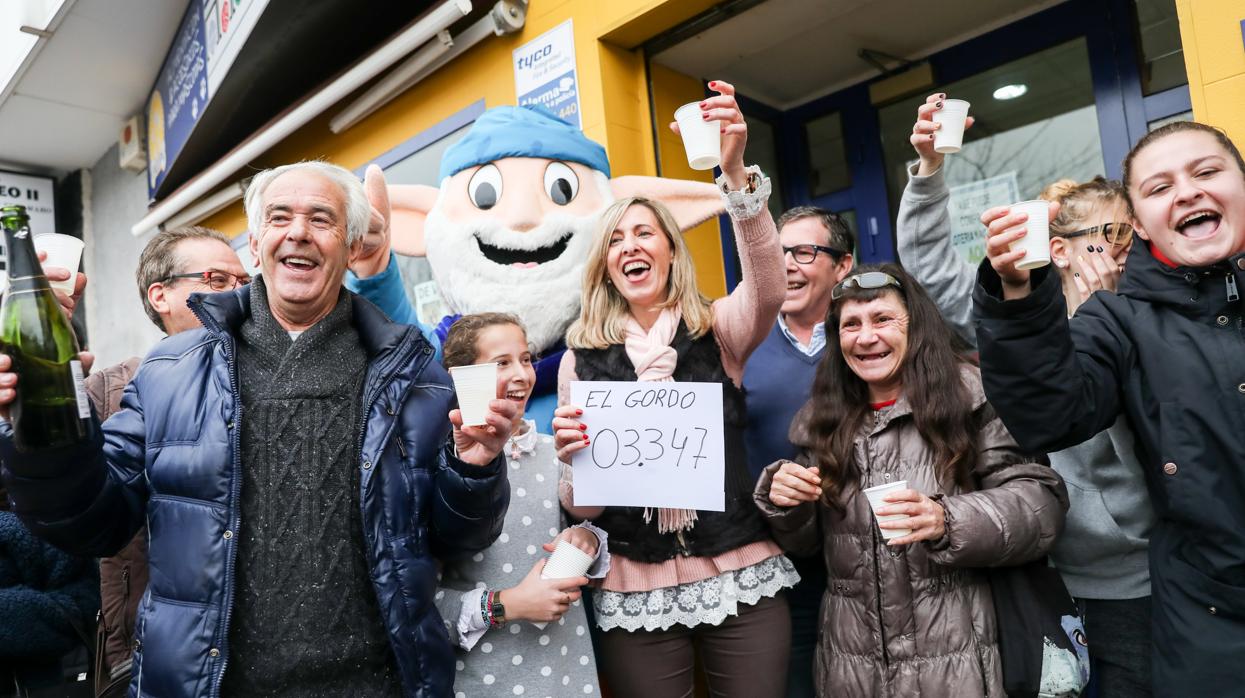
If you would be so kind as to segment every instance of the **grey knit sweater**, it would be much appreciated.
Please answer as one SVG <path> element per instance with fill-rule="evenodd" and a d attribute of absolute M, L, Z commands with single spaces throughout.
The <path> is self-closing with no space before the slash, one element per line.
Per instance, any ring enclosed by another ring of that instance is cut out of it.
<path fill-rule="evenodd" d="M 241 428 L 243 479 L 235 598 L 230 632 L 231 652 L 222 690 L 225 696 L 397 696 L 400 692 L 395 661 L 380 614 L 365 557 L 360 508 L 357 454 L 361 392 L 368 359 L 352 324 L 349 294 L 343 290 L 333 311 L 295 341 L 272 319 L 262 279 L 256 279 L 251 298 L 251 317 L 242 325 L 238 342 L 239 374 L 243 406 Z"/>

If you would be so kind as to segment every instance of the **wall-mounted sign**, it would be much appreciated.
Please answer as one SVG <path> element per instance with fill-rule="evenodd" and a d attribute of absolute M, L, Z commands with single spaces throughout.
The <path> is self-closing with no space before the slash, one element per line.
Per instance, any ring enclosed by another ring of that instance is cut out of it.
<path fill-rule="evenodd" d="M 576 70 L 572 19 L 568 19 L 554 28 L 515 50 L 513 54 L 517 100 L 519 106 L 533 104 L 542 106 L 559 117 L 577 127 L 582 128 Z"/>
<path fill-rule="evenodd" d="M 269 0 L 191 0 L 147 102 L 148 176 L 149 198 L 154 199 L 156 192 L 188 139 L 211 97 L 223 80 Z"/>
<path fill-rule="evenodd" d="M 56 233 L 54 191 L 55 179 L 48 177 L 5 171 L 0 171 L 0 206 L 21 205 L 26 207 L 30 218 L 31 231 L 35 234 Z"/>

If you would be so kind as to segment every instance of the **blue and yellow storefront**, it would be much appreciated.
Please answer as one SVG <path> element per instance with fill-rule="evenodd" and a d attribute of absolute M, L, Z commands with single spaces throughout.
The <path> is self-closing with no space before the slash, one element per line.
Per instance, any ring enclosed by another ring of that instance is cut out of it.
<path fill-rule="evenodd" d="M 515 63 L 547 37 L 570 36 L 574 79 L 550 98 L 608 150 L 614 175 L 639 174 L 707 180 L 708 174 L 689 169 L 679 139 L 665 127 L 678 105 L 703 98 L 708 78 L 736 82 L 751 126 L 749 156 L 775 178 L 774 210 L 801 204 L 817 204 L 847 214 L 859 236 L 859 258 L 866 261 L 894 259 L 894 214 L 912 152 L 907 140 L 917 105 L 930 92 L 941 91 L 970 100 L 977 120 L 961 155 L 947 160 L 954 207 L 967 210 L 992 197 L 1031 197 L 1046 182 L 1062 177 L 1119 176 L 1119 164 L 1132 143 L 1152 127 L 1172 119 L 1195 118 L 1223 127 L 1239 142 L 1245 142 L 1245 6 L 1236 0 L 1078 0 L 1066 2 L 947 3 L 946 13 L 964 12 L 923 27 L 909 2 L 856 2 L 846 9 L 797 0 L 533 0 L 519 31 L 486 38 L 348 127 L 334 129 L 333 118 L 375 82 L 315 117 L 250 163 L 253 168 L 317 157 L 358 169 L 377 161 L 393 182 L 435 184 L 439 156 L 487 107 L 512 104 L 533 93 L 520 79 Z M 739 278 L 732 242 L 719 223 L 710 221 L 688 234 L 703 288 L 712 295 L 724 294 Z M 197 222 L 240 236 L 247 226 L 239 201 Z M 416 283 L 427 271 L 410 264 L 404 268 Z M 962 252 L 973 257 L 973 235 L 965 235 Z M 971 215 L 960 225 L 971 230 Z"/>

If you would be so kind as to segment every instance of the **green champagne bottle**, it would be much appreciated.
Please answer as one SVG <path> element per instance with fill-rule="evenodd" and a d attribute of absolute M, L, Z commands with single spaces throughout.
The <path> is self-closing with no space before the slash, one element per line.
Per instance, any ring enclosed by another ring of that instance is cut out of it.
<path fill-rule="evenodd" d="M 0 305 L 0 351 L 12 359 L 12 371 L 18 375 L 16 398 L 10 407 L 10 420 L 13 428 L 15 449 L 25 453 L 71 445 L 86 438 L 90 408 L 84 385 L 83 369 L 78 359 L 79 347 L 71 326 L 54 296 L 36 254 L 25 206 L 0 206 L 0 226 L 4 231 L 8 255 L 9 286 Z"/>

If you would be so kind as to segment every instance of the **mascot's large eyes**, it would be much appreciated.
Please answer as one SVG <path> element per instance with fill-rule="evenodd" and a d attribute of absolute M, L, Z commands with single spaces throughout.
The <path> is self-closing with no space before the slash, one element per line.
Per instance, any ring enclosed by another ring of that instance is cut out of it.
<path fill-rule="evenodd" d="M 557 205 L 564 206 L 568 204 L 576 197 L 579 186 L 578 178 L 571 168 L 563 162 L 554 161 L 549 164 L 544 175 L 544 186 L 552 201 Z"/>
<path fill-rule="evenodd" d="M 502 175 L 496 166 L 490 163 L 483 166 L 474 173 L 468 183 L 469 198 L 476 207 L 482 210 L 487 210 L 496 205 L 502 193 Z"/>

